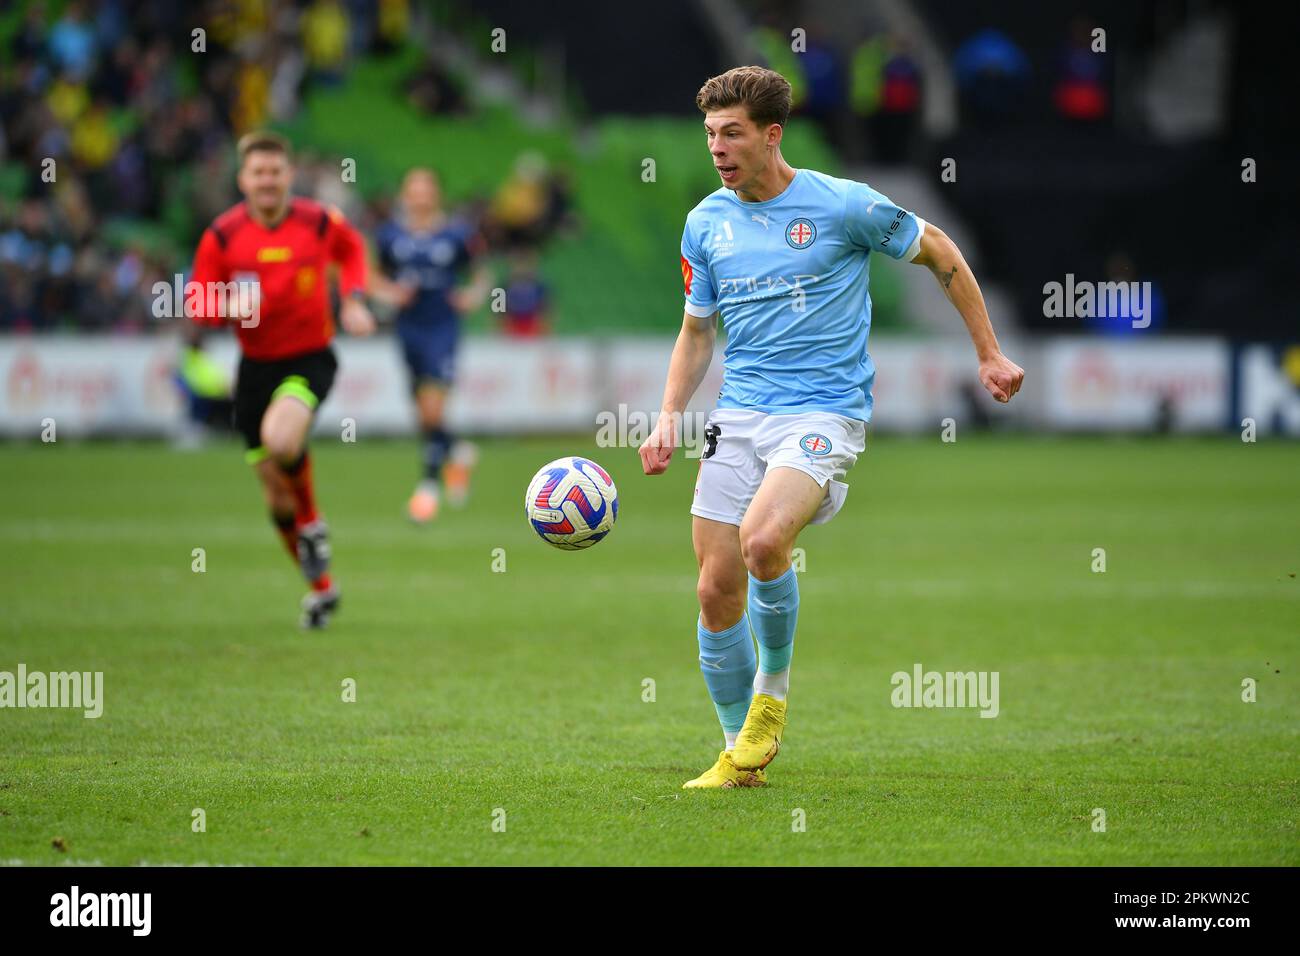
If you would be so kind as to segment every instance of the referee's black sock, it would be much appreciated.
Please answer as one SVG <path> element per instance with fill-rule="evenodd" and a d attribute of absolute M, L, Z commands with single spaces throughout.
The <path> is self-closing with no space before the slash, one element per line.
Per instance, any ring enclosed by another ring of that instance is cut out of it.
<path fill-rule="evenodd" d="M 282 467 L 296 502 L 296 519 L 299 527 L 315 522 L 319 516 L 314 497 L 314 489 L 313 474 L 309 452 L 305 449 L 294 462 Z"/>
<path fill-rule="evenodd" d="M 270 517 L 288 552 L 296 563 L 299 559 L 297 546 L 298 538 L 295 513 L 291 511 L 284 514 L 272 511 Z"/>
<path fill-rule="evenodd" d="M 307 462 L 308 452 L 304 449 L 294 461 L 286 465 L 280 465 L 286 475 L 293 477 L 299 473 Z"/>

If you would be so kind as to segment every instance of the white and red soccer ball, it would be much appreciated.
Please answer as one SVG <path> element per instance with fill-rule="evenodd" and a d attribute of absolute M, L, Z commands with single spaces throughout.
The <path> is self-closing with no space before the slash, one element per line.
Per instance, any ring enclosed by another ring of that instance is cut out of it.
<path fill-rule="evenodd" d="M 531 526 L 544 541 L 561 550 L 578 550 L 588 548 L 603 539 L 613 527 L 618 513 L 618 496 L 616 487 L 608 472 L 591 460 L 578 456 L 569 456 L 552 461 L 540 469 L 529 484 L 525 499 L 525 511 Z"/>

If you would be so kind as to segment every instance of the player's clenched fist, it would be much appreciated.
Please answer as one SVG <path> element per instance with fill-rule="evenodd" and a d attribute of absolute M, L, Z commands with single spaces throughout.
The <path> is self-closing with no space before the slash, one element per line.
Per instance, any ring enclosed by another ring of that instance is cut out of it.
<path fill-rule="evenodd" d="M 1020 389 L 1024 376 L 1024 370 L 999 352 L 987 360 L 981 361 L 979 369 L 979 377 L 982 384 L 998 402 L 1006 403 Z"/>
<path fill-rule="evenodd" d="M 664 412 L 659 418 L 654 429 L 639 450 L 644 473 L 648 475 L 656 475 L 665 472 L 668 466 L 676 444 L 675 423 L 676 416 Z"/>
<path fill-rule="evenodd" d="M 358 299 L 348 299 L 342 305 L 340 311 L 340 320 L 343 327 L 350 335 L 359 336 L 369 336 L 375 329 L 375 321 L 368 307 Z"/>

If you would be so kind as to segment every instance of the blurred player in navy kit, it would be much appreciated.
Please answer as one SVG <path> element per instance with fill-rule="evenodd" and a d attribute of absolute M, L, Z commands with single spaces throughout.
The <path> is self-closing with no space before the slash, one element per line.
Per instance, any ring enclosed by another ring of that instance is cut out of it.
<path fill-rule="evenodd" d="M 423 439 L 422 477 L 408 503 L 408 514 L 416 523 L 425 524 L 437 516 L 443 491 L 452 506 L 465 503 L 475 451 L 470 443 L 454 441 L 444 424 L 445 406 L 454 377 L 461 316 L 483 305 L 489 290 L 490 274 L 481 258 L 486 246 L 474 226 L 449 217 L 442 208 L 440 184 L 432 169 L 412 168 L 403 179 L 397 215 L 378 229 L 376 240 L 380 268 L 371 281 L 375 297 L 398 308 L 397 332 L 408 369 Z"/>

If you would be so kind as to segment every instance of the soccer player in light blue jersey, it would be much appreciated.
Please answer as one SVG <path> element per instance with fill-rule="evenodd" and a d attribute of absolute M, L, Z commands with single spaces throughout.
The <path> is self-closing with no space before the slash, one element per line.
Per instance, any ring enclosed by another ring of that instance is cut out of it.
<path fill-rule="evenodd" d="M 1000 402 L 1008 402 L 1021 387 L 1024 371 L 1000 352 L 978 285 L 957 246 L 941 231 L 867 185 L 789 166 L 779 148 L 790 109 L 790 85 L 778 72 L 748 65 L 709 79 L 697 95 L 711 157 L 723 185 L 688 213 L 680 251 L 686 301 L 683 325 L 671 358 L 660 421 L 640 450 L 644 472 L 660 475 L 670 464 L 681 416 L 711 363 L 719 314 L 727 331 L 723 388 L 708 421 L 692 510 L 700 608 L 697 632 L 701 670 L 723 729 L 725 746 L 714 765 L 685 788 L 765 785 L 765 768 L 779 750 L 786 719 L 789 670 L 800 601 L 791 550 L 805 525 L 829 521 L 844 504 L 847 487 L 842 480 L 865 446 L 865 427 L 871 416 L 874 369 L 866 345 L 872 316 L 867 277 L 871 252 L 930 268 L 964 321 L 975 348 L 981 384 Z"/>

